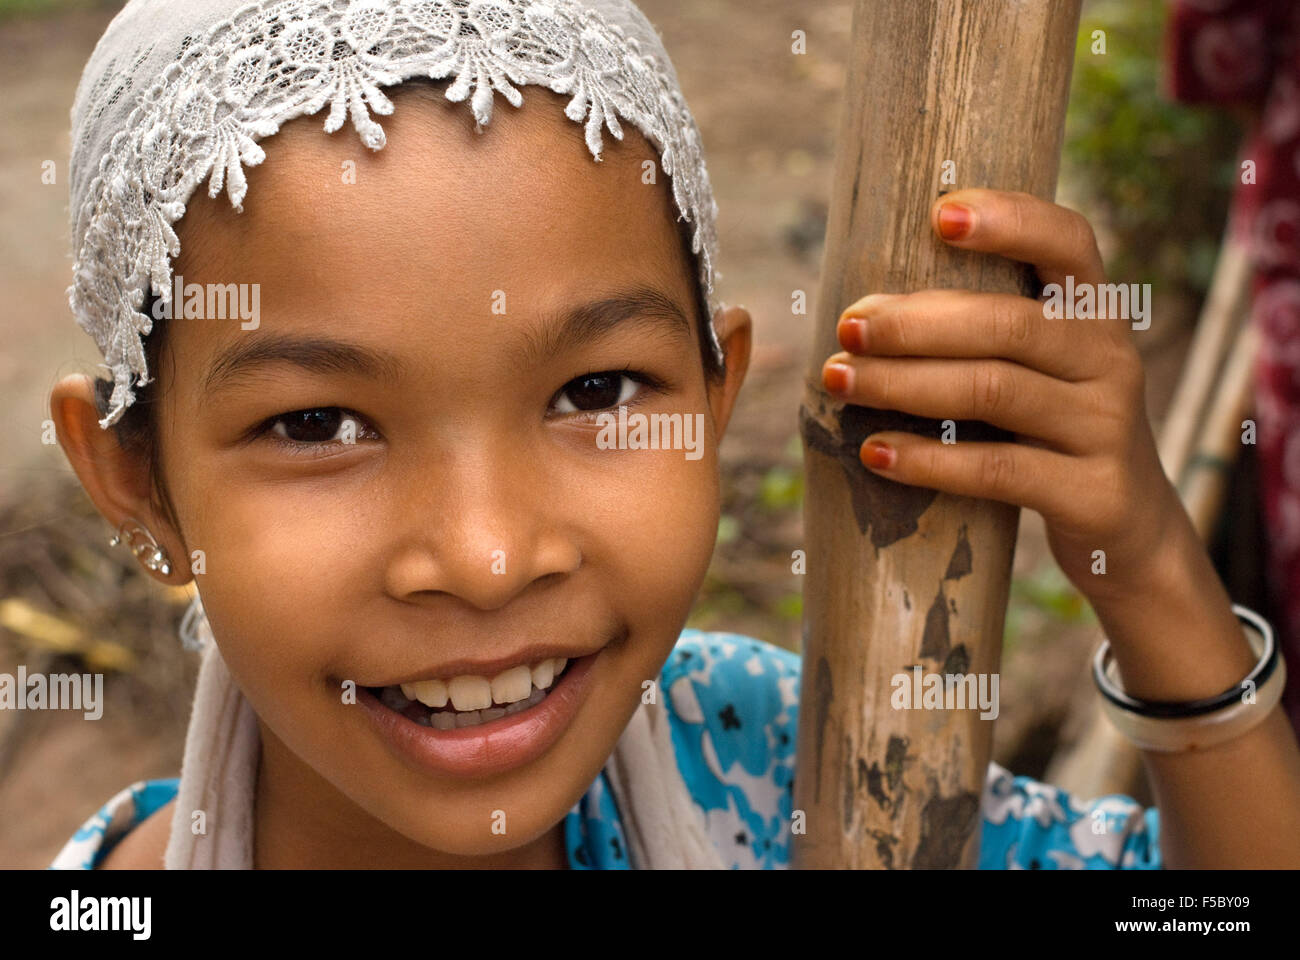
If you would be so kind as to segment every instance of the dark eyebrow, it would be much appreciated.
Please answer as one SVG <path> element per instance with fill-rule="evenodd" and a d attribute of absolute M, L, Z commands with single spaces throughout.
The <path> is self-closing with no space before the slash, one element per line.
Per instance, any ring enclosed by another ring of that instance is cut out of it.
<path fill-rule="evenodd" d="M 298 337 L 287 335 L 269 335 L 250 339 L 240 339 L 221 351 L 213 362 L 204 381 L 204 393 L 214 391 L 256 371 L 258 367 L 279 363 L 293 365 L 317 373 L 343 373 L 392 382 L 398 379 L 402 364 L 397 357 L 356 344 L 324 337 Z M 673 336 L 691 337 L 693 325 L 679 306 L 667 293 L 648 287 L 638 287 L 597 301 L 581 304 L 542 319 L 540 332 L 528 335 L 524 353 L 530 362 L 562 353 L 581 344 L 609 334 L 617 326 L 627 321 L 657 326 Z"/>
<path fill-rule="evenodd" d="M 401 365 L 396 357 L 357 344 L 321 337 L 297 337 L 286 335 L 269 335 L 250 339 L 240 339 L 221 351 L 211 366 L 204 382 L 204 392 L 212 391 L 252 373 L 259 367 L 274 364 L 291 364 L 313 372 L 329 374 L 343 373 L 388 381 L 396 381 Z"/>
<path fill-rule="evenodd" d="M 543 316 L 539 332 L 528 335 L 524 355 L 532 364 L 544 358 L 557 356 L 584 343 L 606 336 L 621 324 L 632 322 L 658 327 L 673 337 L 692 338 L 693 327 L 686 314 L 673 298 L 664 292 L 650 287 L 641 286 L 605 298 L 571 307 L 556 314 Z"/>

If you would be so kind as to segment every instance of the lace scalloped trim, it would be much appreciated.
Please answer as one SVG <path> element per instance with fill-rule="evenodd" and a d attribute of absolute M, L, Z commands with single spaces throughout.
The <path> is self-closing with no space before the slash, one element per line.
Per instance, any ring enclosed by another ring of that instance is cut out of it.
<path fill-rule="evenodd" d="M 96 339 L 114 379 L 109 411 L 100 426 L 110 427 L 135 400 L 134 387 L 149 383 L 143 340 L 153 323 L 140 309 L 147 287 L 170 303 L 171 262 L 181 250 L 173 225 L 183 214 L 191 192 L 206 178 L 213 199 L 224 189 L 238 212 L 248 189 L 243 168 L 261 163 L 265 156 L 257 141 L 275 134 L 286 121 L 329 108 L 323 130 L 333 134 L 349 119 L 367 148 L 382 150 L 386 135 L 372 115 L 389 116 L 395 107 L 381 89 L 415 76 L 452 80 L 444 95 L 454 103 L 468 100 L 479 128 L 490 122 L 496 93 L 518 108 L 524 100 L 516 86 L 535 84 L 572 97 L 564 113 L 585 127 L 585 140 L 596 161 L 601 159 L 603 128 L 621 141 L 620 117 L 635 125 L 655 145 L 682 218 L 694 224 L 692 244 L 706 298 L 712 310 L 717 209 L 711 192 L 698 129 L 666 65 L 623 30 L 575 0 L 515 3 L 498 0 L 409 0 L 405 2 L 280 0 L 245 6 L 198 38 L 186 37 L 163 75 L 140 94 L 123 130 L 115 134 L 79 211 L 74 229 L 84 229 L 67 296 L 79 324 Z M 111 62 L 91 88 L 88 124 L 132 88 L 131 70 L 114 72 Z M 133 70 L 149 55 L 152 44 L 132 52 Z M 716 334 L 706 317 L 715 355 L 722 357 Z"/>

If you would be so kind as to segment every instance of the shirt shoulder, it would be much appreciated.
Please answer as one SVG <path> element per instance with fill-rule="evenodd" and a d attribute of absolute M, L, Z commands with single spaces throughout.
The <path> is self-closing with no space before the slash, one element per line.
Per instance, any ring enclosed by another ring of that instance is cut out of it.
<path fill-rule="evenodd" d="M 136 782 L 112 797 L 76 831 L 50 864 L 49 869 L 94 870 L 122 839 L 175 797 L 179 786 L 179 778 L 165 778 Z"/>
<path fill-rule="evenodd" d="M 801 657 L 767 642 L 737 634 L 684 630 L 661 671 L 660 687 L 670 719 L 671 734 L 681 776 L 704 815 L 707 832 L 729 867 L 769 869 L 788 866 Z"/>
<path fill-rule="evenodd" d="M 1145 808 L 1129 797 L 1115 794 L 1083 802 L 1062 789 L 1014 774 L 991 762 L 981 805 L 982 825 L 979 869 L 1161 869 L 1158 809 Z"/>

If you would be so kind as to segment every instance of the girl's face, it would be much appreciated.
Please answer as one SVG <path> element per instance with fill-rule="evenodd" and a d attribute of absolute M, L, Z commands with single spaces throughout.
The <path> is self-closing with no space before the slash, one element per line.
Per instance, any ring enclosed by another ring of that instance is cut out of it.
<path fill-rule="evenodd" d="M 559 114 L 567 99 L 530 86 L 522 111 L 499 107 L 482 135 L 463 104 L 419 102 L 400 88 L 385 150 L 371 154 L 348 131 L 325 137 L 318 117 L 298 119 L 265 143 L 267 162 L 248 171 L 250 191 L 243 215 L 198 190 L 179 229 L 184 251 L 173 266 L 187 284 L 258 284 L 260 312 L 256 329 L 238 319 L 171 320 L 159 374 L 161 467 L 179 523 L 173 549 L 204 552 L 199 588 L 226 663 L 261 720 L 264 746 L 258 796 L 291 805 L 301 819 L 400 860 L 411 842 L 453 856 L 505 853 L 548 837 L 597 775 L 679 634 L 710 559 L 718 516 L 716 447 L 744 368 L 749 317 L 727 310 L 734 361 L 725 386 L 707 389 L 697 340 L 692 267 L 680 247 L 668 182 L 651 147 L 631 126 L 594 163 L 578 126 Z M 438 678 L 468 705 L 497 677 L 493 707 L 520 695 L 518 668 L 565 657 L 569 665 L 540 704 L 451 732 L 417 724 L 375 699 L 376 688 Z M 698 450 L 600 449 L 597 412 L 703 416 Z M 644 160 L 653 160 L 656 183 L 646 184 Z"/>

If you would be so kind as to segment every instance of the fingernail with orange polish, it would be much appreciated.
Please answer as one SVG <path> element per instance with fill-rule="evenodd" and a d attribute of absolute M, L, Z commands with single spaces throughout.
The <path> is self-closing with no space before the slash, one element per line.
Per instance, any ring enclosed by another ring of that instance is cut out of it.
<path fill-rule="evenodd" d="M 853 370 L 846 365 L 835 363 L 826 365 L 823 371 L 823 384 L 830 393 L 837 395 L 846 395 L 852 390 Z"/>
<path fill-rule="evenodd" d="M 865 353 L 867 345 L 867 321 L 859 318 L 847 318 L 840 321 L 838 335 L 839 342 L 846 350 L 856 353 Z"/>
<path fill-rule="evenodd" d="M 942 205 L 939 209 L 937 217 L 939 233 L 944 240 L 951 241 L 959 241 L 969 236 L 973 229 L 974 223 L 974 211 L 969 207 L 963 204 L 953 202 Z"/>
<path fill-rule="evenodd" d="M 892 468 L 896 458 L 896 452 L 893 447 L 879 441 L 871 441 L 864 444 L 860 453 L 862 461 L 867 467 L 879 470 Z"/>

